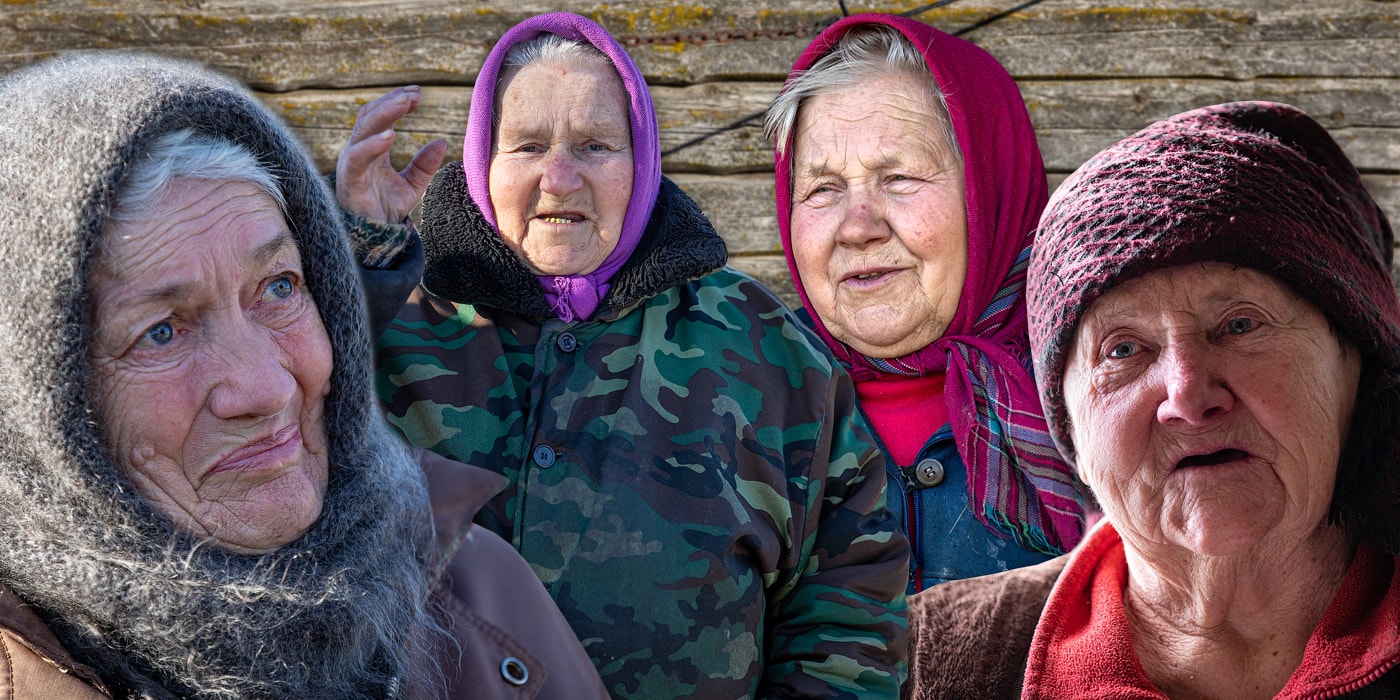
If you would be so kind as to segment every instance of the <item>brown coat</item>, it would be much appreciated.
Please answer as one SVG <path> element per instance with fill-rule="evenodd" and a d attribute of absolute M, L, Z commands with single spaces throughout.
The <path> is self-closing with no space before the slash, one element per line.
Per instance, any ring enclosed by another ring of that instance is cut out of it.
<path fill-rule="evenodd" d="M 475 513 L 506 484 L 505 477 L 421 450 L 418 455 L 427 475 L 439 542 L 450 557 L 435 597 L 452 619 L 452 632 L 462 649 L 460 657 L 444 658 L 442 662 L 454 698 L 608 698 L 604 686 L 584 649 L 534 572 L 514 548 L 492 532 L 470 524 Z M 516 658 L 528 673 L 528 679 L 518 688 L 504 679 L 506 660 Z"/>
<path fill-rule="evenodd" d="M 450 630 L 460 649 L 446 650 L 440 661 L 454 698 L 487 700 L 497 698 L 607 698 L 603 685 L 584 650 L 534 573 L 510 545 L 487 530 L 471 525 L 471 517 L 499 489 L 505 478 L 425 452 L 419 455 L 428 478 L 436 527 L 444 555 L 431 575 L 438 581 L 434 602 L 450 619 Z M 72 658 L 41 619 L 11 590 L 0 584 L 0 700 L 96 700 L 112 697 L 96 674 Z M 513 675 L 520 685 L 505 678 Z"/>
<path fill-rule="evenodd" d="M 19 700 L 94 700 L 111 697 L 95 673 L 77 663 L 62 646 L 52 632 L 22 600 L 7 587 L 0 585 L 0 698 Z"/>
<path fill-rule="evenodd" d="M 1024 673 L 1034 632 L 1050 592 L 1068 560 L 1068 554 L 1039 564 L 994 575 L 943 583 L 908 597 L 911 653 L 909 678 L 902 690 L 904 699 L 929 700 L 940 698 L 1020 698 Z"/>

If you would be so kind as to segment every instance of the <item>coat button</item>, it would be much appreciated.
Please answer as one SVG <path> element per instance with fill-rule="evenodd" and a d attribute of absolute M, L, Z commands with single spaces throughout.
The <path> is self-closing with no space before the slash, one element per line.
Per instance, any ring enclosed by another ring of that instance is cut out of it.
<path fill-rule="evenodd" d="M 532 454 L 533 461 L 541 468 L 547 468 L 553 465 L 556 461 L 557 455 L 554 449 L 547 445 L 542 444 L 535 447 Z"/>
<path fill-rule="evenodd" d="M 501 674 L 505 681 L 514 686 L 522 686 L 529 680 L 529 673 L 528 669 L 522 661 L 515 657 L 507 657 L 501 662 L 500 669 Z"/>
<path fill-rule="evenodd" d="M 570 353 L 576 350 L 578 346 L 578 342 L 575 336 L 569 332 L 563 332 L 557 337 L 556 342 L 559 349 L 566 353 Z"/>
<path fill-rule="evenodd" d="M 915 468 L 915 474 L 919 483 L 926 487 L 931 487 L 936 486 L 944 481 L 945 473 L 944 467 L 938 459 L 929 458 L 920 461 Z"/>

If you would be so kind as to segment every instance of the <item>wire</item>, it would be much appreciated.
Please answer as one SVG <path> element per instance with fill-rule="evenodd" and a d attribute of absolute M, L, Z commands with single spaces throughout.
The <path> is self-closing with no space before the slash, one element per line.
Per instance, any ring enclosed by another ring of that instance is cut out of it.
<path fill-rule="evenodd" d="M 766 115 L 766 110 L 743 117 L 737 121 L 713 131 L 698 136 L 662 152 L 660 157 L 664 158 L 685 149 L 703 142 L 715 136 L 748 126 L 756 119 L 760 119 Z"/>
<path fill-rule="evenodd" d="M 952 33 L 955 36 L 960 37 L 972 32 L 990 25 L 1015 13 L 1046 1 L 1044 0 L 1028 0 L 1028 1 L 1009 9 L 989 17 L 969 26 Z"/>
<path fill-rule="evenodd" d="M 899 14 L 904 17 L 914 17 L 927 11 L 951 4 L 959 0 L 941 0 L 936 2 L 911 10 Z"/>

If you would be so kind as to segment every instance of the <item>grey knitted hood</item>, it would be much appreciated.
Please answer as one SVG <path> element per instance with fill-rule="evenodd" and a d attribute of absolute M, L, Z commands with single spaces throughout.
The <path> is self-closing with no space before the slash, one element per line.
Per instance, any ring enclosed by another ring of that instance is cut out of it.
<path fill-rule="evenodd" d="M 400 444 L 382 429 L 372 405 L 371 354 L 356 273 L 330 192 L 290 133 L 239 84 L 189 64 L 143 56 L 90 55 L 60 59 L 18 71 L 0 82 L 0 418 L 0 580 L 33 606 L 79 661 L 93 667 L 119 696 L 298 697 L 380 697 L 392 677 L 403 675 L 413 630 L 424 626 L 422 567 L 431 527 L 421 473 Z M 319 521 L 298 540 L 268 556 L 230 554 L 187 537 L 138 496 L 107 452 L 88 382 L 88 345 L 92 323 L 85 298 L 92 256 L 116 192 L 130 167 L 155 137 L 184 127 L 221 137 L 246 148 L 278 177 L 309 286 L 333 346 L 334 369 L 325 408 L 330 470 L 326 501 Z"/>

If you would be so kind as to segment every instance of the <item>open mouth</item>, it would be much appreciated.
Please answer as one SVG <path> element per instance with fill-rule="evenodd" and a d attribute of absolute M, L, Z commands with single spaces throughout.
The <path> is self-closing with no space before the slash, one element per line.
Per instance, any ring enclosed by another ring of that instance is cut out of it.
<path fill-rule="evenodd" d="M 541 215 L 538 218 L 547 223 L 558 224 L 567 224 L 576 223 L 583 220 L 584 217 L 570 214 L 562 214 L 558 215 Z"/>
<path fill-rule="evenodd" d="M 1178 462 L 1177 468 L 1184 468 L 1202 466 L 1213 466 L 1247 458 L 1249 454 L 1241 450 L 1231 448 L 1221 450 L 1206 454 L 1188 456 Z"/>

